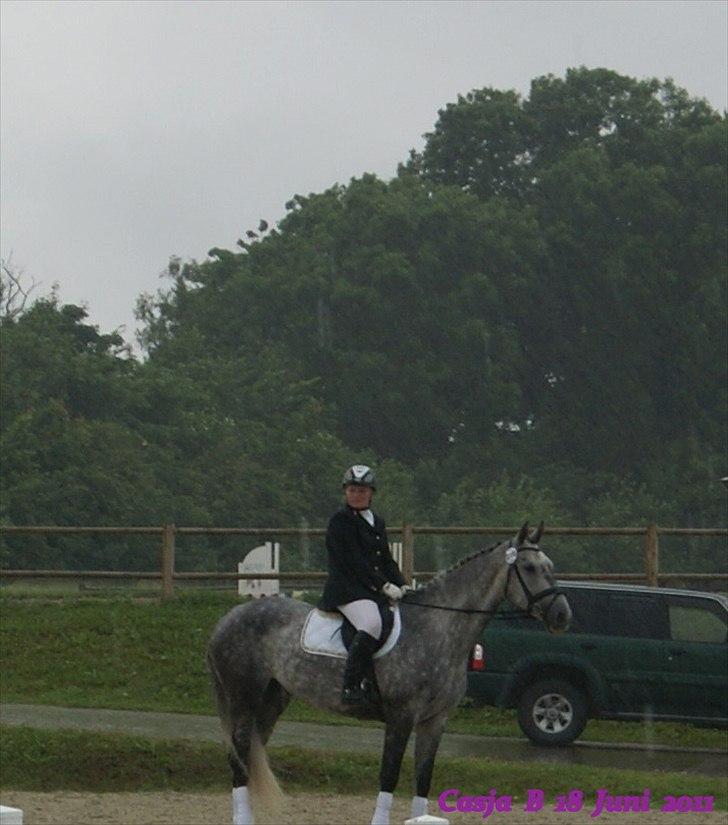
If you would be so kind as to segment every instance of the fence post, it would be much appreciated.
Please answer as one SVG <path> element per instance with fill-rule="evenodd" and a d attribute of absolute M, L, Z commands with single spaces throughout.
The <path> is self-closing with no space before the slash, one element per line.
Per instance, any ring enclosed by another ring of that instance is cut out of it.
<path fill-rule="evenodd" d="M 659 543 L 657 525 L 653 523 L 647 526 L 645 534 L 644 555 L 644 563 L 645 577 L 648 585 L 653 586 L 658 586 L 659 562 Z"/>
<path fill-rule="evenodd" d="M 414 540 L 413 527 L 411 523 L 407 523 L 403 525 L 402 544 L 402 572 L 406 585 L 411 585 L 414 577 Z"/>
<path fill-rule="evenodd" d="M 161 554 L 162 597 L 163 601 L 172 597 L 174 586 L 173 579 L 175 559 L 175 524 L 165 524 L 163 528 Z"/>

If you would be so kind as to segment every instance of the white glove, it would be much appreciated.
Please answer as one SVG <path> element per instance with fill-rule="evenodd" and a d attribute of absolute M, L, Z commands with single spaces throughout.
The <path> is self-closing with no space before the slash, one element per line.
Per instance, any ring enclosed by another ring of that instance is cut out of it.
<path fill-rule="evenodd" d="M 399 587 L 391 582 L 387 582 L 382 588 L 382 592 L 390 599 L 394 601 L 400 600 L 404 594 L 403 590 Z"/>

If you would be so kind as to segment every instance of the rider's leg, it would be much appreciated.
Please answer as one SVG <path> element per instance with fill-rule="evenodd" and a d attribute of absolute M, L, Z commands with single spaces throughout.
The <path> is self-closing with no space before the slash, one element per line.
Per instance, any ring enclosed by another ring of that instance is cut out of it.
<path fill-rule="evenodd" d="M 354 626 L 358 631 L 350 647 L 344 673 L 344 683 L 342 691 L 342 702 L 347 704 L 360 703 L 367 700 L 367 693 L 362 688 L 362 680 L 371 665 L 372 656 L 377 647 L 382 627 L 378 606 L 374 601 L 362 599 L 348 604 L 337 607 Z"/>

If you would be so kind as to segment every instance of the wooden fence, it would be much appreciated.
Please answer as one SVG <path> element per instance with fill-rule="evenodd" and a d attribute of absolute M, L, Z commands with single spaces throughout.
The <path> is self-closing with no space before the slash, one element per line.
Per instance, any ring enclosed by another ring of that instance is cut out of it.
<path fill-rule="evenodd" d="M 161 598 L 170 598 L 173 594 L 175 581 L 214 580 L 276 579 L 282 582 L 322 582 L 326 577 L 326 571 L 308 571 L 268 573 L 210 572 L 175 572 L 175 542 L 177 536 L 206 535 L 229 536 L 248 536 L 269 539 L 273 537 L 324 537 L 324 529 L 179 527 L 172 524 L 154 527 L 0 526 L 0 535 L 35 534 L 152 535 L 160 540 L 159 570 L 143 572 L 131 571 L 25 570 L 0 569 L 0 578 L 161 579 Z M 562 580 L 571 579 L 613 581 L 643 581 L 653 586 L 672 581 L 728 581 L 728 573 L 659 573 L 659 538 L 664 535 L 695 536 L 728 536 L 727 528 L 671 528 L 650 524 L 645 527 L 606 528 L 602 527 L 546 527 L 543 535 L 566 536 L 605 536 L 618 537 L 635 536 L 643 538 L 643 574 L 629 573 L 580 573 L 558 574 Z M 407 523 L 402 526 L 388 528 L 389 535 L 402 536 L 402 570 L 406 581 L 430 579 L 436 572 L 415 570 L 415 536 L 420 535 L 469 535 L 508 536 L 517 533 L 517 527 L 445 527 L 419 526 Z"/>

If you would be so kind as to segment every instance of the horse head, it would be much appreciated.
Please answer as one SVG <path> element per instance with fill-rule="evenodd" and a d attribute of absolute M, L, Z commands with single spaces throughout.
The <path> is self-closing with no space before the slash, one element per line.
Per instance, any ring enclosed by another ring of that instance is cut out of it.
<path fill-rule="evenodd" d="M 565 595 L 558 589 L 553 573 L 553 564 L 549 558 L 538 546 L 544 527 L 543 520 L 534 531 L 529 533 L 528 522 L 524 523 L 516 537 L 503 546 L 508 570 L 506 597 L 516 607 L 541 620 L 551 633 L 560 633 L 566 630 L 571 622 L 572 612 Z"/>

